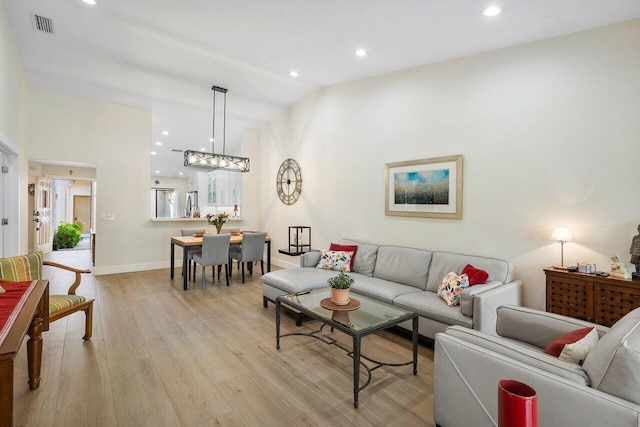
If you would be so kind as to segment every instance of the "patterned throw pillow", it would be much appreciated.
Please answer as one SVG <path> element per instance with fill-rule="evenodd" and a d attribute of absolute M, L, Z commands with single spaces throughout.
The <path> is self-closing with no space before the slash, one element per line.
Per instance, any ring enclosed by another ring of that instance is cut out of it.
<path fill-rule="evenodd" d="M 469 286 L 469 280 L 467 275 L 463 274 L 459 276 L 454 272 L 451 272 L 446 275 L 438 289 L 437 294 L 440 297 L 446 302 L 448 306 L 455 306 L 459 304 L 463 289 Z"/>
<path fill-rule="evenodd" d="M 326 269 L 347 272 L 351 271 L 350 266 L 352 256 L 352 252 L 344 251 L 332 251 L 323 249 L 321 257 L 316 267 L 320 269 Z"/>

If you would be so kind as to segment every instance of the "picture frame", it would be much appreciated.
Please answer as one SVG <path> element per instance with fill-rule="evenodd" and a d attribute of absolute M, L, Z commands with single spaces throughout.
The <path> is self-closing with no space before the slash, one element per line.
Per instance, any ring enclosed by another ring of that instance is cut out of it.
<path fill-rule="evenodd" d="M 455 219 L 462 219 L 463 197 L 463 155 L 458 155 L 447 156 L 389 163 L 385 164 L 385 215 L 390 216 L 398 216 Z"/>

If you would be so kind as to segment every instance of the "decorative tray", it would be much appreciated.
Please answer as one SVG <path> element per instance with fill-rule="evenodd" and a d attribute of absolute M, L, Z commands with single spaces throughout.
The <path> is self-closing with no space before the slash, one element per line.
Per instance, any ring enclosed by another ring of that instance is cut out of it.
<path fill-rule="evenodd" d="M 349 302 L 345 305 L 338 305 L 333 302 L 330 298 L 326 298 L 321 300 L 320 304 L 323 308 L 334 311 L 351 311 L 360 308 L 361 304 L 358 300 L 354 298 L 350 298 Z"/>

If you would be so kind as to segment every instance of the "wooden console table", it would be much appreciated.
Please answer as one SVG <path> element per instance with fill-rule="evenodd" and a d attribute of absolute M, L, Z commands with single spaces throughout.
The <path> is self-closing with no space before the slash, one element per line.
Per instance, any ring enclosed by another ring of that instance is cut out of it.
<path fill-rule="evenodd" d="M 546 277 L 546 311 L 576 318 L 604 325 L 609 327 L 622 317 L 635 308 L 640 307 L 640 280 L 624 279 L 610 277 L 602 277 L 591 274 L 564 271 L 549 267 L 544 269 Z"/>
<path fill-rule="evenodd" d="M 13 407 L 14 361 L 26 334 L 30 337 L 27 344 L 27 348 L 29 379 L 29 389 L 34 390 L 39 387 L 42 350 L 42 332 L 49 329 L 48 318 L 48 281 L 41 280 L 36 282 L 24 299 L 20 302 L 21 308 L 18 304 L 6 302 L 0 294 L 0 308 L 5 313 L 12 313 L 4 328 L 0 328 L 0 344 L 0 427 L 13 426 Z M 4 283 L 3 287 L 9 292 L 11 284 Z"/>

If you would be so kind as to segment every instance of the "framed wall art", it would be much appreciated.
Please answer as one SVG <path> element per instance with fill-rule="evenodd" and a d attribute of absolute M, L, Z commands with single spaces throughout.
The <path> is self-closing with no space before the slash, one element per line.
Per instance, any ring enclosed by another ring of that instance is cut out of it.
<path fill-rule="evenodd" d="M 405 216 L 456 219 L 462 219 L 463 183 L 463 168 L 462 155 L 451 156 L 423 159 L 391 163 L 385 164 L 385 214 L 392 216 Z"/>

